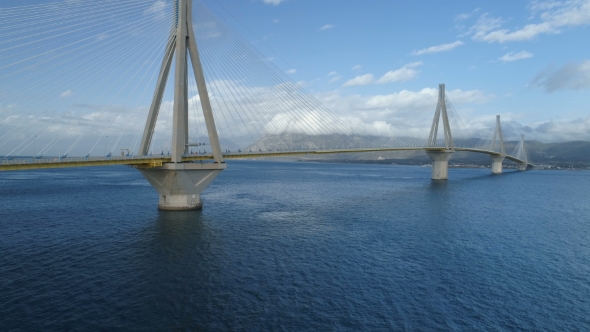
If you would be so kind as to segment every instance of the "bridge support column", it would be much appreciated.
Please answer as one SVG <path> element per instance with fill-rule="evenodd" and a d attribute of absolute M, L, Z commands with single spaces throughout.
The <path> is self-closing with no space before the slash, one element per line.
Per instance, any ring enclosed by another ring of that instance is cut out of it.
<path fill-rule="evenodd" d="M 191 210 L 197 210 L 202 208 L 202 203 L 200 195 L 206 188 L 226 167 L 226 163 L 167 163 L 160 167 L 138 169 L 148 181 L 158 192 L 160 196 L 158 208 L 161 210 L 176 211 Z"/>
<path fill-rule="evenodd" d="M 519 171 L 526 171 L 528 167 L 528 163 L 517 163 Z"/>
<path fill-rule="evenodd" d="M 427 151 L 428 155 L 433 162 L 432 165 L 432 180 L 448 180 L 448 161 L 454 152 L 455 151 Z"/>
<path fill-rule="evenodd" d="M 490 155 L 490 157 L 492 161 L 491 168 L 492 170 L 492 174 L 502 174 L 503 172 L 503 162 L 505 158 L 504 156 L 500 155 Z"/>

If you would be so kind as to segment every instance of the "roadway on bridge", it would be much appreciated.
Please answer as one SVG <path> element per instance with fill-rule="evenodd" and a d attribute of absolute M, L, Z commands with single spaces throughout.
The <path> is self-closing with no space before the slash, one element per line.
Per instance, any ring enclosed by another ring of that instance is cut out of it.
<path fill-rule="evenodd" d="M 103 157 L 58 158 L 28 159 L 16 159 L 12 160 L 4 159 L 0 161 L 0 171 L 32 170 L 37 169 L 66 168 L 78 167 L 101 166 L 126 165 L 141 168 L 158 167 L 165 163 L 171 162 L 171 156 L 151 155 L 149 156 L 125 156 Z M 447 151 L 443 148 L 421 148 L 410 147 L 406 148 L 371 148 L 317 150 L 253 152 L 227 153 L 223 155 L 224 159 L 241 159 L 264 158 L 335 154 L 356 153 L 383 152 L 420 151 Z M 213 154 L 200 154 L 196 155 L 189 155 L 182 157 L 184 162 L 213 160 Z M 455 148 L 454 151 L 459 152 L 465 152 L 480 153 L 495 156 L 500 156 L 501 154 L 497 152 L 470 148 Z M 524 164 L 533 165 L 525 161 L 506 154 L 505 158 L 518 164 Z"/>

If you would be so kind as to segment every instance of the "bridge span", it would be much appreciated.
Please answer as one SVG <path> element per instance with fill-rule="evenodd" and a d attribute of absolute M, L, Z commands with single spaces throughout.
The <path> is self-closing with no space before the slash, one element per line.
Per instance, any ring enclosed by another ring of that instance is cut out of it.
<path fill-rule="evenodd" d="M 146 1 L 114 2 L 107 7 L 95 7 L 96 11 L 88 11 L 83 2 L 73 1 L 65 4 L 74 22 L 59 19 L 60 6 L 23 6 L 22 18 L 30 18 L 28 9 L 44 8 L 24 32 L 18 19 L 5 20 L 0 24 L 9 30 L 0 37 L 0 44 L 5 45 L 0 71 L 2 98 L 0 106 L 0 147 L 6 156 L 0 160 L 0 171 L 11 171 L 58 168 L 125 165 L 138 169 L 159 194 L 159 208 L 165 210 L 188 210 L 202 208 L 201 193 L 227 166 L 224 160 L 379 152 L 424 151 L 432 161 L 432 180 L 448 180 L 448 161 L 455 152 L 470 152 L 490 155 L 492 174 L 502 174 L 504 160 L 515 162 L 522 171 L 530 167 L 523 136 L 512 153 L 506 152 L 501 121 L 498 115 L 492 140 L 480 145 L 467 144 L 469 137 L 455 140 L 447 108 L 453 110 L 444 85 L 440 83 L 434 117 L 427 140 L 393 130 L 383 139 L 372 132 L 360 137 L 350 125 L 328 109 L 246 41 L 238 37 L 199 2 L 190 0 L 172 0 L 155 12 Z M 146 125 L 136 129 L 132 146 L 123 148 L 120 143 L 138 110 L 147 110 L 136 119 Z M 88 157 L 76 158 L 66 157 L 46 158 L 50 150 L 60 156 L 69 156 L 85 137 L 89 148 Z M 239 140 L 246 148 L 237 153 L 229 152 L 227 141 L 236 145 Z M 168 155 L 164 155 L 164 144 L 156 146 L 156 131 L 164 134 Z M 210 153 L 192 154 L 191 147 L 207 145 Z M 105 157 L 91 155 L 104 140 Z M 126 107 L 135 93 L 140 94 L 135 108 Z M 116 143 L 107 151 L 108 134 L 116 136 Z M 60 138 L 69 139 L 66 151 L 60 150 Z M 161 120 L 161 108 L 167 108 L 168 114 L 164 126 Z M 128 152 L 123 157 L 112 154 L 118 147 Z M 295 143 L 294 136 L 306 142 L 303 148 Z M 223 141 L 218 134 L 218 130 L 231 136 Z M 91 12 L 90 21 L 76 15 Z M 146 91 L 154 92 L 150 99 L 142 100 Z M 168 82 L 170 90 L 170 100 L 165 100 Z M 33 158 L 18 157 L 30 151 Z M 193 16 L 200 20 L 208 24 L 195 24 Z M 114 15 L 124 15 L 124 19 L 113 19 Z M 362 137 L 378 137 L 374 142 Z M 113 98 L 104 106 L 103 99 Z M 102 122 L 106 128 L 96 128 Z"/>
<path fill-rule="evenodd" d="M 147 156 L 124 156 L 102 157 L 45 158 L 43 159 L 4 159 L 0 160 L 0 171 L 14 171 L 61 168 L 88 167 L 123 165 L 139 168 L 145 168 L 160 167 L 166 163 L 171 163 L 171 156 L 149 155 Z M 224 159 L 251 159 L 324 155 L 337 154 L 383 152 L 423 151 L 440 152 L 445 152 L 444 148 L 393 147 L 391 148 L 369 148 L 347 149 L 330 149 L 322 150 L 251 152 L 228 153 L 222 154 Z M 186 155 L 182 157 L 182 162 L 209 161 L 214 160 L 213 153 L 207 154 Z M 500 157 L 503 155 L 498 152 L 479 149 L 467 148 L 455 148 L 455 152 L 469 152 L 489 155 L 491 157 Z M 526 161 L 507 155 L 504 158 L 517 164 L 521 170 L 526 170 L 527 167 L 534 167 L 534 165 Z"/>

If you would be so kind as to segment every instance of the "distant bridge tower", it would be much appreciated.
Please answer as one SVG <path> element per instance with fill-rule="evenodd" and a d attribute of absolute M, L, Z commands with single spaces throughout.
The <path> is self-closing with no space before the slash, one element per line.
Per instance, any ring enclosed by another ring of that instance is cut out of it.
<path fill-rule="evenodd" d="M 192 22 L 192 0 L 175 0 L 175 8 L 176 15 L 172 34 L 169 38 L 145 128 L 139 151 L 140 155 L 148 155 L 166 84 L 173 60 L 175 58 L 174 100 L 171 157 L 171 163 L 165 163 L 161 167 L 145 168 L 140 169 L 141 173 L 160 194 L 159 208 L 163 210 L 189 210 L 202 208 L 200 194 L 226 167 L 222 154 L 204 76 Z M 189 152 L 188 107 L 188 62 L 189 54 L 196 81 L 214 159 L 214 163 L 184 163 L 181 158 Z"/>
<path fill-rule="evenodd" d="M 519 162 L 518 167 L 520 171 L 526 171 L 529 165 L 528 155 L 526 151 L 524 133 L 521 137 L 520 146 L 518 150 L 519 152 L 517 153 L 518 157 L 519 158 L 524 161 L 524 163 L 520 163 Z"/>
<path fill-rule="evenodd" d="M 439 88 L 438 101 L 434 118 L 426 149 L 427 154 L 433 162 L 432 167 L 432 180 L 448 180 L 448 161 L 455 151 L 450 125 L 448 117 L 445 99 L 445 84 L 439 84 Z M 439 125 L 442 116 L 445 148 L 437 146 L 437 140 Z"/>
<path fill-rule="evenodd" d="M 492 174 L 502 174 L 503 170 L 503 162 L 506 156 L 503 134 L 500 118 L 500 115 L 497 115 L 496 120 L 496 126 L 494 134 L 492 141 L 491 151 L 496 151 L 496 145 L 499 144 L 499 154 L 490 155 L 492 162 L 491 169 L 492 167 Z"/>

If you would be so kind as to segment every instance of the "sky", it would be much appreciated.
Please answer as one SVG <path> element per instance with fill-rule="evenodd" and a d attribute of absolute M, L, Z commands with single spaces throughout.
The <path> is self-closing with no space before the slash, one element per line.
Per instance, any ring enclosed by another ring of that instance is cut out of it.
<path fill-rule="evenodd" d="M 286 128 L 319 133 L 340 131 L 344 127 L 364 136 L 427 136 L 436 106 L 438 84 L 445 84 L 465 137 L 487 137 L 493 134 L 496 115 L 501 115 L 506 139 L 515 140 L 521 135 L 544 142 L 590 140 L 590 43 L 586 42 L 590 23 L 590 0 L 454 1 L 313 0 L 194 0 L 196 11 L 202 2 L 210 12 L 194 12 L 196 34 L 220 136 L 229 145 L 247 146 L 263 134 L 279 132 Z M 173 17 L 172 0 L 1 0 L 0 5 L 0 155 L 62 154 L 64 150 L 80 155 L 115 152 L 123 148 L 136 149 L 142 133 Z M 165 151 L 169 144 L 173 99 L 170 78 L 156 127 L 154 149 Z M 206 139 L 206 130 L 198 110 L 200 102 L 192 77 L 189 81 L 191 138 L 200 142 Z M 324 107 L 305 96 L 289 92 L 293 85 L 303 88 Z M 267 61 L 272 70 L 263 66 L 257 57 Z M 234 28 L 226 34 L 221 22 Z M 244 40 L 252 49 L 237 46 Z M 270 72 L 273 78 L 255 76 Z"/>
<path fill-rule="evenodd" d="M 438 83 L 444 83 L 464 121 L 474 124 L 490 124 L 496 114 L 502 115 L 503 120 L 532 138 L 547 141 L 590 139 L 590 45 L 587 41 L 590 30 L 590 0 L 475 1 L 471 0 L 438 1 L 264 0 L 203 0 L 206 4 L 229 23 L 294 79 L 337 114 L 362 114 L 363 120 L 369 123 L 379 120 L 379 116 L 398 108 L 423 109 L 421 98 L 435 94 Z"/>

